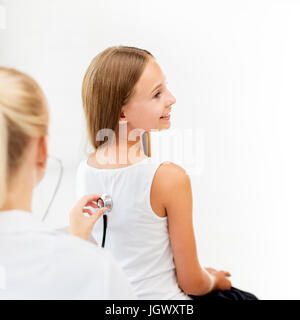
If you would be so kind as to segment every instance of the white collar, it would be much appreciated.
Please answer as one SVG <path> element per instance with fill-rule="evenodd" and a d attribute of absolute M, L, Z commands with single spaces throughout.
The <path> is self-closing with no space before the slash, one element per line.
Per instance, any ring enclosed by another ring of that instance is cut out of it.
<path fill-rule="evenodd" d="M 20 210 L 10 210 L 8 211 L 0 211 L 0 234 L 8 233 L 12 233 L 28 231 L 51 231 L 56 232 L 43 223 L 35 216 L 31 212 Z"/>

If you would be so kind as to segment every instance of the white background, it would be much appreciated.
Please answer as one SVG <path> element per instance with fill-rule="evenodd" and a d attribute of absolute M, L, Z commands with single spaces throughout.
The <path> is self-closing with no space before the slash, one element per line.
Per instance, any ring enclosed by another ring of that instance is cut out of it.
<path fill-rule="evenodd" d="M 95 55 L 109 46 L 120 45 L 135 46 L 149 50 L 156 58 L 167 77 L 170 89 L 177 99 L 172 112 L 172 129 L 201 131 L 201 139 L 192 142 L 193 147 L 201 146 L 201 159 L 196 159 L 201 168 L 200 173 L 191 173 L 194 199 L 194 218 L 200 264 L 231 271 L 233 286 L 255 293 L 261 299 L 299 299 L 300 269 L 299 248 L 300 176 L 299 129 L 300 47 L 299 43 L 300 21 L 300 1 L 232 0 L 223 1 L 125 0 L 80 0 L 0 0 L 6 11 L 6 29 L 0 29 L 0 65 L 15 67 L 29 73 L 38 80 L 48 97 L 51 113 L 50 142 L 50 154 L 63 160 L 65 171 L 61 188 L 47 220 L 53 226 L 62 226 L 68 222 L 67 212 L 75 200 L 74 186 L 76 165 L 84 155 L 85 145 L 84 123 L 81 102 L 81 84 L 84 73 L 90 61 Z M 39 189 L 36 206 L 45 209 L 57 177 L 57 170 L 53 167 Z"/>

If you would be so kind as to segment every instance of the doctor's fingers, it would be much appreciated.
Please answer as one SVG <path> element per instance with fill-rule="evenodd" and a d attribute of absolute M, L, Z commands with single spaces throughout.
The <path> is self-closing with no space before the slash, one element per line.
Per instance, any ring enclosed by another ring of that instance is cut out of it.
<path fill-rule="evenodd" d="M 93 213 L 90 209 L 85 209 L 84 207 L 83 212 L 84 213 L 88 213 L 90 216 L 94 214 Z"/>
<path fill-rule="evenodd" d="M 102 208 L 101 208 L 97 210 L 88 217 L 90 219 L 95 223 L 107 210 L 108 209 L 104 207 Z"/>
<path fill-rule="evenodd" d="M 89 201 L 91 202 L 86 203 L 85 207 L 99 208 L 98 207 L 98 206 L 96 202 L 93 201 Z"/>
<path fill-rule="evenodd" d="M 85 208 L 83 210 L 84 213 L 88 213 L 91 216 L 99 217 L 107 211 L 107 208 L 103 207 L 104 208 L 101 208 L 95 211 L 95 210 L 93 211 L 89 209 Z"/>
<path fill-rule="evenodd" d="M 101 196 L 100 194 L 91 194 L 89 195 L 83 196 L 78 202 L 76 205 L 76 207 L 78 207 L 82 208 L 86 206 L 98 207 L 94 204 L 93 201 L 97 201 Z M 93 205 L 90 204 L 92 204 L 93 202 Z"/>
<path fill-rule="evenodd" d="M 101 215 L 108 210 L 106 209 L 108 208 L 102 207 L 104 208 L 100 208 L 97 210 L 92 210 L 87 208 L 83 208 L 82 212 L 88 213 L 91 216 L 96 214 L 97 215 L 101 214 Z"/>

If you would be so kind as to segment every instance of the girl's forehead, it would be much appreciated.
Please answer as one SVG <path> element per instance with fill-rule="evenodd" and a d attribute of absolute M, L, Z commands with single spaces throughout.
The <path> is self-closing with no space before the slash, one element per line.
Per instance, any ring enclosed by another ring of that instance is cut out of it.
<path fill-rule="evenodd" d="M 164 82 L 165 78 L 165 77 L 160 67 L 156 61 L 152 59 L 150 59 L 145 68 L 139 80 L 136 85 L 136 93 L 139 94 L 139 93 L 151 95 L 152 91 L 155 87 L 156 86 Z"/>

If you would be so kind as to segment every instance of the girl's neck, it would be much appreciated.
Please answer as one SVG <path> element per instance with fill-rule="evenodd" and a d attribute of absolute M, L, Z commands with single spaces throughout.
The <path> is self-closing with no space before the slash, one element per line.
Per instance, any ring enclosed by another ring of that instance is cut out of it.
<path fill-rule="evenodd" d="M 138 136 L 135 141 L 123 141 L 117 138 L 115 144 L 107 145 L 99 147 L 92 155 L 88 160 L 88 164 L 94 167 L 101 168 L 119 168 L 129 166 L 133 164 L 141 161 L 147 157 L 142 141 Z"/>

